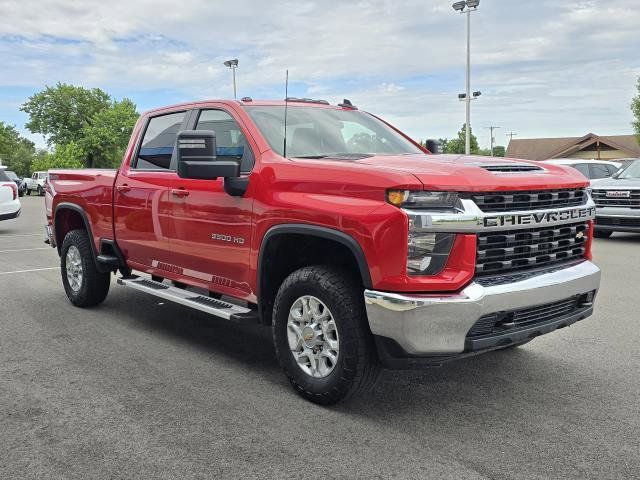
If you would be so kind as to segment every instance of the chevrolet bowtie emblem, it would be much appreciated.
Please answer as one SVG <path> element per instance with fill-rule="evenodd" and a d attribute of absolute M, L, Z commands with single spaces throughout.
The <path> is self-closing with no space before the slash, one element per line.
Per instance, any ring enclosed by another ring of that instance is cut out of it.
<path fill-rule="evenodd" d="M 575 238 L 578 240 L 584 238 L 584 232 L 581 231 L 577 233 Z"/>

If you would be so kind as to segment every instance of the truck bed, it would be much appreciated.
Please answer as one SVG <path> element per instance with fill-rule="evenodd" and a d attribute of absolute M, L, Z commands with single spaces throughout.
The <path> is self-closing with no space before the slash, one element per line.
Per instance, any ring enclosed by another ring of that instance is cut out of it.
<path fill-rule="evenodd" d="M 71 203 L 83 209 L 86 213 L 93 232 L 93 238 L 96 243 L 101 237 L 113 238 L 113 187 L 117 173 L 117 169 L 88 169 L 72 170 L 56 169 L 49 172 L 49 187 L 51 191 L 47 191 L 45 199 L 46 212 L 47 218 L 51 219 L 57 206 L 62 203 Z"/>

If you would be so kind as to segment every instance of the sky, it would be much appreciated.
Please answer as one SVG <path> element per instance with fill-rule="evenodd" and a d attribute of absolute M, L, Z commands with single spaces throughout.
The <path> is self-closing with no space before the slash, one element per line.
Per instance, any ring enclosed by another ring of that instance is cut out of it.
<path fill-rule="evenodd" d="M 23 129 L 27 118 L 18 108 L 31 94 L 58 82 L 101 88 L 116 98 L 131 98 L 141 111 L 182 101 L 233 97 L 231 74 L 222 61 L 238 57 L 238 96 L 284 99 L 285 70 L 289 69 L 289 96 L 322 98 L 336 104 L 346 97 L 362 109 L 380 115 L 416 139 L 454 137 L 464 122 L 464 105 L 456 96 L 464 90 L 465 75 L 466 21 L 451 8 L 451 1 L 431 0 L 290 1 L 222 0 L 113 0 L 105 1 L 37 0 L 0 0 L 0 120 L 12 124 L 42 147 L 45 141 Z M 482 147 L 489 146 L 489 125 L 501 127 L 495 132 L 496 144 L 507 145 L 506 132 L 516 132 L 518 138 L 581 136 L 589 132 L 603 135 L 632 134 L 630 104 L 640 72 L 640 11 L 637 0 L 547 1 L 481 0 L 479 9 L 472 13 L 472 91 L 481 90 L 482 96 L 472 103 L 472 126 Z"/>

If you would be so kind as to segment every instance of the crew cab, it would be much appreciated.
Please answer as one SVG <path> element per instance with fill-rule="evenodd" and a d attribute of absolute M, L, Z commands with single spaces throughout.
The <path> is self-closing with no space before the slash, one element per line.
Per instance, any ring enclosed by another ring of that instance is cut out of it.
<path fill-rule="evenodd" d="M 592 181 L 592 195 L 596 204 L 596 221 L 594 235 L 599 238 L 609 238 L 615 231 L 622 232 L 640 233 L 640 159 L 629 164 L 611 178 Z"/>
<path fill-rule="evenodd" d="M 256 322 L 271 326 L 277 359 L 297 392 L 315 403 L 332 404 L 372 386 L 381 368 L 421 368 L 472 355 L 519 346 L 534 338 L 591 316 L 601 272 L 590 260 L 595 206 L 586 190 L 589 181 L 575 169 L 549 164 L 461 155 L 434 155 L 390 124 L 345 102 L 336 106 L 316 100 L 255 101 L 246 97 L 241 101 L 211 101 L 181 104 L 144 113 L 137 123 L 119 170 L 51 170 L 45 199 L 48 241 L 60 254 L 62 282 L 69 300 L 78 307 L 94 307 L 106 298 L 114 271 L 123 286 L 235 322 Z"/>

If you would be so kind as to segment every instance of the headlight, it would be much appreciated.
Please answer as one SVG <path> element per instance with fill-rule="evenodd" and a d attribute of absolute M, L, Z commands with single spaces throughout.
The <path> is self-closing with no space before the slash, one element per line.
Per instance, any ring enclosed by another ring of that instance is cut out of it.
<path fill-rule="evenodd" d="M 455 239 L 455 234 L 447 233 L 441 233 L 422 231 L 421 226 L 420 218 L 409 216 L 409 222 L 407 267 L 407 271 L 409 275 L 435 275 L 441 272 L 445 267 Z"/>
<path fill-rule="evenodd" d="M 458 206 L 459 198 L 458 193 L 454 192 L 415 191 L 401 190 L 389 190 L 387 193 L 387 201 L 392 204 L 398 207 L 404 208 L 425 209 L 438 211 L 445 210 L 455 210 Z"/>

